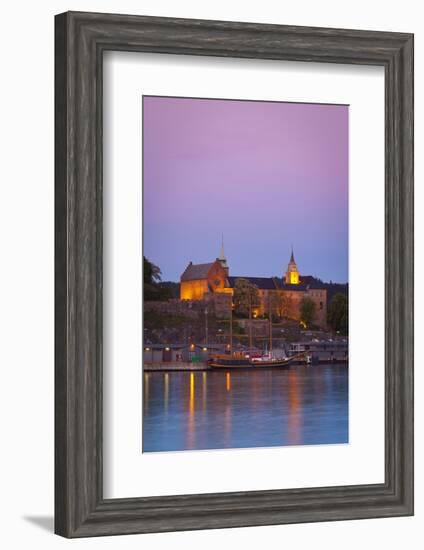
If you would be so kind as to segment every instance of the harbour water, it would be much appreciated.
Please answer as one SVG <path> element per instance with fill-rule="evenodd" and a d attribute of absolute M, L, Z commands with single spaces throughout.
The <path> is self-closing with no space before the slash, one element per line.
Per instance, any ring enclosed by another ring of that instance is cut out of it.
<path fill-rule="evenodd" d="M 343 443 L 348 443 L 348 366 L 332 364 L 309 367 L 299 366 L 283 369 L 227 371 L 179 372 L 146 372 L 143 376 L 143 452 L 239 448 Z"/>

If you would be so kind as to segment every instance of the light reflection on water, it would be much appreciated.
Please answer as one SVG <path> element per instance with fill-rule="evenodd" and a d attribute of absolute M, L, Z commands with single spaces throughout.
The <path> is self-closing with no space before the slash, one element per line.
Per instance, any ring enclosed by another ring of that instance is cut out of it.
<path fill-rule="evenodd" d="M 344 365 L 329 366 L 293 367 L 287 370 L 182 372 L 152 372 L 144 374 L 143 409 L 143 452 L 296 445 L 348 443 L 348 368 Z"/>

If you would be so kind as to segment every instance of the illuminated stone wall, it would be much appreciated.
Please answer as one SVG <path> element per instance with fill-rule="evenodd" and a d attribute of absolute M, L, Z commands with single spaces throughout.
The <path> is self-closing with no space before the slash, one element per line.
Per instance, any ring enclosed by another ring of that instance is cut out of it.
<path fill-rule="evenodd" d="M 206 293 L 211 291 L 215 293 L 224 292 L 232 293 L 231 289 L 226 288 L 226 271 L 217 259 L 211 266 L 205 278 L 201 279 L 196 279 L 185 281 L 181 281 L 180 286 L 180 300 L 203 300 Z"/>
<path fill-rule="evenodd" d="M 210 270 L 209 270 L 207 282 L 210 289 L 214 292 L 224 292 L 226 284 L 226 272 L 225 270 L 219 261 L 215 261 Z"/>
<path fill-rule="evenodd" d="M 269 312 L 270 307 L 273 314 L 278 315 L 282 315 L 291 319 L 300 321 L 300 309 L 302 301 L 305 297 L 310 298 L 315 304 L 315 315 L 314 324 L 322 328 L 326 328 L 327 310 L 327 293 L 325 289 L 311 289 L 303 291 L 277 290 L 267 290 L 259 289 L 260 305 L 254 312 L 254 316 L 261 316 Z"/>
<path fill-rule="evenodd" d="M 315 304 L 315 318 L 313 324 L 326 329 L 327 309 L 327 293 L 325 289 L 292 290 L 284 289 L 258 289 L 260 305 L 252 311 L 253 317 L 260 317 L 267 313 L 271 310 L 273 314 L 299 321 L 302 300 L 306 297 L 310 298 Z M 227 317 L 231 309 L 232 297 L 234 290 L 227 286 L 227 272 L 217 259 L 211 266 L 205 278 L 180 282 L 180 299 L 184 301 L 200 301 L 205 300 L 213 305 L 218 317 Z M 299 278 L 299 274 L 296 264 L 292 261 L 286 274 L 286 279 L 290 279 L 290 284 L 298 284 L 302 282 Z"/>
<path fill-rule="evenodd" d="M 315 304 L 315 316 L 314 323 L 319 326 L 323 328 L 327 327 L 327 291 L 324 289 L 310 289 L 305 292 L 307 297 L 311 299 Z"/>
<path fill-rule="evenodd" d="M 200 279 L 202 280 L 182 281 L 180 284 L 180 300 L 203 300 L 204 296 L 208 291 L 208 279 Z"/>
<path fill-rule="evenodd" d="M 217 318 L 226 319 L 230 317 L 232 309 L 232 293 L 224 292 L 216 292 L 214 293 L 210 292 L 205 295 L 205 302 L 212 305 L 214 311 Z"/>
<path fill-rule="evenodd" d="M 286 317 L 296 320 L 300 320 L 300 306 L 305 293 L 301 291 L 281 291 L 281 296 L 283 304 L 283 312 Z"/>

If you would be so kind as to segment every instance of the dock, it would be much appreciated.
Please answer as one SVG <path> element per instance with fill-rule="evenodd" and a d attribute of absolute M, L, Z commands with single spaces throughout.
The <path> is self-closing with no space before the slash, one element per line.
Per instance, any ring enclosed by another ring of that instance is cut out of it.
<path fill-rule="evenodd" d="M 208 366 L 206 362 L 194 362 L 172 361 L 168 362 L 145 362 L 143 368 L 145 372 L 154 372 L 161 371 L 165 372 L 170 371 L 202 371 L 211 370 L 211 367 Z"/>

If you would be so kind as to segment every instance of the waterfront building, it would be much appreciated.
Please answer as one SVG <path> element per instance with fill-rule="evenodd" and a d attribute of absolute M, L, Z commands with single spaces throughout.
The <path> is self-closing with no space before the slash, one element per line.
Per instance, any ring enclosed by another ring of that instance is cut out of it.
<path fill-rule="evenodd" d="M 227 286 L 228 272 L 218 257 L 214 262 L 201 264 L 194 264 L 190 262 L 181 276 L 180 281 L 180 300 L 203 300 L 207 293 L 231 292 Z"/>
<path fill-rule="evenodd" d="M 287 268 L 281 277 L 255 277 L 243 275 L 231 275 L 222 242 L 220 254 L 214 262 L 202 264 L 189 263 L 180 278 L 180 299 L 195 301 L 199 300 L 214 301 L 221 307 L 229 309 L 232 303 L 231 299 L 238 279 L 245 279 L 257 287 L 260 302 L 253 312 L 254 317 L 260 316 L 270 312 L 275 315 L 287 317 L 296 320 L 300 320 L 301 305 L 305 297 L 315 302 L 315 313 L 314 324 L 321 327 L 326 328 L 327 306 L 327 290 L 314 277 L 301 275 L 295 260 L 293 247 Z M 224 294 L 228 295 L 228 299 L 224 300 L 219 298 Z"/>

